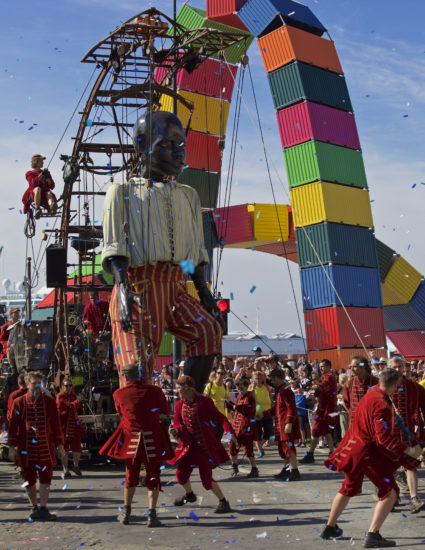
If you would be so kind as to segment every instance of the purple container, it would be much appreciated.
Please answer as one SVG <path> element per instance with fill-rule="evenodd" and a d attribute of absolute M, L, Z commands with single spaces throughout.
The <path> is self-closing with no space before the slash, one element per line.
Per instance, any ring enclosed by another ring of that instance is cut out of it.
<path fill-rule="evenodd" d="M 342 146 L 357 150 L 360 150 L 360 144 L 355 121 L 354 115 L 348 112 L 311 102 L 306 101 L 283 109 L 277 112 L 277 118 L 282 144 L 284 148 L 290 147 L 313 139 L 320 141 Z"/>

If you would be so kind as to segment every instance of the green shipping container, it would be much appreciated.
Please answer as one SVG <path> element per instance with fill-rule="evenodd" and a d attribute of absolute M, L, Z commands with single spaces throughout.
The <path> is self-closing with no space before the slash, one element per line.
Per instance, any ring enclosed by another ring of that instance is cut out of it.
<path fill-rule="evenodd" d="M 275 107 L 278 110 L 303 100 L 307 100 L 343 110 L 348 112 L 352 112 L 352 107 L 345 79 L 344 77 L 335 73 L 313 66 L 300 62 L 294 62 L 268 74 L 269 82 Z"/>
<path fill-rule="evenodd" d="M 396 252 L 381 241 L 376 238 L 376 242 L 378 261 L 378 266 L 381 280 L 383 283 L 394 261 L 398 256 Z"/>
<path fill-rule="evenodd" d="M 202 214 L 203 227 L 205 247 L 207 250 L 211 250 L 217 247 L 218 243 L 218 237 L 216 225 L 214 219 L 214 211 L 203 211 Z"/>
<path fill-rule="evenodd" d="M 287 175 L 290 187 L 295 187 L 319 180 L 348 185 L 360 188 L 367 189 L 367 183 L 363 160 L 361 151 L 359 151 L 322 142 L 316 141 L 310 141 L 284 150 L 284 155 Z"/>
<path fill-rule="evenodd" d="M 165 332 L 162 339 L 158 354 L 158 357 L 163 357 L 172 356 L 173 354 L 173 337 L 171 333 Z M 185 346 L 182 342 L 182 354 L 184 357 L 185 353 Z"/>
<path fill-rule="evenodd" d="M 201 170 L 197 170 L 188 168 L 182 172 L 178 178 L 179 182 L 194 188 L 198 192 L 200 199 L 202 208 L 216 208 L 218 199 L 219 179 L 219 174 L 217 173 L 209 172 Z"/>
<path fill-rule="evenodd" d="M 313 247 L 317 252 L 323 264 L 333 264 L 377 268 L 378 262 L 376 247 L 376 241 L 373 230 L 367 228 L 333 223 L 326 222 L 295 229 L 299 268 L 307 268 L 319 266 L 320 262 L 315 253 Z"/>
<path fill-rule="evenodd" d="M 248 49 L 254 38 L 250 33 L 225 25 L 211 19 L 207 19 L 206 15 L 206 11 L 186 4 L 182 6 L 177 15 L 177 22 L 187 29 L 208 28 L 217 29 L 226 32 L 236 33 L 245 36 L 244 40 L 230 47 L 225 49 L 225 54 L 227 62 L 234 64 L 239 63 L 242 57 Z M 173 27 L 169 28 L 168 35 L 173 35 Z M 219 59 L 218 53 L 211 57 Z M 199 47 L 203 44 L 199 43 Z"/>

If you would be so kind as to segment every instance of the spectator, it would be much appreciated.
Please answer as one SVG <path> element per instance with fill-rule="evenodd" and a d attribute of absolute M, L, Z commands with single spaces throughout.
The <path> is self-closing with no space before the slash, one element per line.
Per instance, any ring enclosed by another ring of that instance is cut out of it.
<path fill-rule="evenodd" d="M 262 355 L 262 351 L 261 347 L 257 346 L 255 346 L 252 350 L 254 354 L 254 358 L 259 357 Z"/>
<path fill-rule="evenodd" d="M 265 380 L 263 374 L 257 371 L 253 376 L 253 383 L 250 389 L 254 392 L 256 407 L 256 415 L 258 438 L 256 444 L 258 451 L 258 457 L 261 458 L 264 456 L 264 443 L 270 439 L 273 435 L 273 418 L 265 416 L 263 415 L 272 409 L 272 400 L 270 388 L 265 384 Z"/>
<path fill-rule="evenodd" d="M 211 373 L 209 383 L 205 386 L 204 394 L 212 399 L 217 410 L 224 415 L 226 414 L 225 403 L 229 398 L 229 391 L 224 382 L 225 371 L 220 365 L 215 373 Z M 224 430 L 221 424 L 215 422 L 214 429 L 219 439 L 221 440 Z"/>
<path fill-rule="evenodd" d="M 344 384 L 348 381 L 348 375 L 345 373 L 340 373 L 338 378 L 337 395 L 337 404 L 339 415 L 339 422 L 341 435 L 341 439 L 343 438 L 348 428 L 349 423 L 348 420 L 348 412 L 345 408 L 343 402 L 343 397 L 342 393 Z"/>
<path fill-rule="evenodd" d="M 297 445 L 299 447 L 306 447 L 306 438 L 310 439 L 311 435 L 310 427 L 308 418 L 308 414 L 307 397 L 304 391 L 304 388 L 299 384 L 297 380 L 291 381 L 291 385 L 295 395 L 295 399 L 299 421 L 300 426 L 301 438 Z"/>

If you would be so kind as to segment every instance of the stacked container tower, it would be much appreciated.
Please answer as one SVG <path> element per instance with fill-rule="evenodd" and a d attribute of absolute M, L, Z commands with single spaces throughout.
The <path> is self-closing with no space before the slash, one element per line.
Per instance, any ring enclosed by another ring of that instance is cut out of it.
<path fill-rule="evenodd" d="M 206 0 L 206 11 L 184 4 L 176 20 L 186 28 L 208 27 L 245 33 L 245 42 L 225 51 L 225 59 L 209 59 L 190 74 L 181 69 L 177 76 L 177 86 L 181 94 L 195 105 L 187 141 L 187 167 L 178 180 L 198 190 L 203 208 L 214 214 L 217 233 L 221 237 L 220 222 L 232 227 L 239 235 L 229 235 L 221 245 L 272 251 L 278 238 L 272 205 L 245 205 L 217 210 L 222 153 L 231 99 L 238 67 L 252 40 L 256 38 L 267 76 L 275 108 L 290 192 L 292 211 L 289 216 L 279 213 L 284 221 L 284 239 L 292 234 L 292 223 L 295 228 L 296 252 L 286 256 L 299 262 L 307 346 L 310 359 L 328 357 L 337 368 L 347 365 L 353 354 L 363 353 L 363 347 L 377 350 L 377 355 L 386 355 L 386 333 L 405 356 L 425 356 L 425 283 L 421 274 L 395 252 L 375 238 L 369 191 L 356 124 L 344 74 L 334 45 L 324 26 L 308 7 L 292 0 Z M 258 226 L 259 210 L 270 213 L 270 222 L 274 229 L 262 232 Z M 189 119 L 189 111 L 180 105 L 178 115 L 185 126 Z M 161 108 L 172 111 L 171 99 L 164 96 Z M 155 79 L 164 84 L 165 69 L 157 69 Z M 238 219 L 228 219 L 230 210 Z M 205 223 L 206 232 L 214 223 Z M 211 248 L 218 243 L 211 238 Z"/>

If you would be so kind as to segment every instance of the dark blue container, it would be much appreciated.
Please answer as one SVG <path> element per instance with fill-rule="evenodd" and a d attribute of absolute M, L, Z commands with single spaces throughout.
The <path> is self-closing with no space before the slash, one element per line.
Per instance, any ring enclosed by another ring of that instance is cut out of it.
<path fill-rule="evenodd" d="M 238 12 L 238 16 L 248 29 L 255 36 L 259 36 L 270 32 L 280 27 L 284 24 L 296 27 L 319 36 L 321 36 L 327 30 L 308 7 L 292 0 L 248 0 L 244 6 Z"/>
<path fill-rule="evenodd" d="M 402 304 L 404 305 L 386 306 L 384 308 L 385 329 L 388 332 L 418 330 L 425 330 L 425 320 L 418 315 L 409 304 Z"/>
<path fill-rule="evenodd" d="M 348 306 L 382 308 L 382 302 L 379 269 L 334 265 L 321 267 L 301 270 L 301 284 L 303 300 L 303 305 L 305 310 L 342 305 L 324 272 L 326 271 L 341 298 L 343 305 Z"/>
<path fill-rule="evenodd" d="M 423 319 L 425 320 L 425 281 L 422 281 L 419 286 L 416 292 L 410 302 L 410 305 L 415 312 Z"/>

